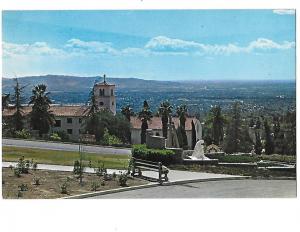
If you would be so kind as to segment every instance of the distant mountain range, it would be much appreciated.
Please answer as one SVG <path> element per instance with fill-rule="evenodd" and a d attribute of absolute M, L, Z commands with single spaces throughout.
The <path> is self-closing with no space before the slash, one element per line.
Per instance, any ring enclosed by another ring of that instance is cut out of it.
<path fill-rule="evenodd" d="M 31 76 L 18 78 L 20 85 L 28 85 L 26 92 L 31 90 L 33 86 L 37 85 L 42 83 L 47 85 L 48 90 L 52 92 L 85 92 L 90 90 L 93 85 L 95 81 L 102 81 L 103 79 L 98 76 L 90 77 L 69 76 L 59 75 L 47 75 L 43 76 Z M 135 78 L 106 78 L 106 82 L 116 84 L 117 89 L 130 90 L 138 89 L 140 90 L 144 89 L 147 90 L 152 89 L 150 90 L 170 89 L 179 88 L 180 84 L 181 83 L 169 81 L 164 81 L 146 80 Z M 13 79 L 9 78 L 2 78 L 2 89 L 4 93 L 8 92 L 12 92 L 13 88 L 15 84 Z"/>

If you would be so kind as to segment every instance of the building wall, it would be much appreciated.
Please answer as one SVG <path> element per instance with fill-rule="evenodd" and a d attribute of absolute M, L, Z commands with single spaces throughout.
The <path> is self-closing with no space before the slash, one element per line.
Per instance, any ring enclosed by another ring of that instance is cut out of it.
<path fill-rule="evenodd" d="M 58 127 L 53 126 L 52 129 L 53 132 L 60 131 L 62 130 L 69 134 L 71 140 L 75 140 L 78 141 L 79 139 L 80 129 L 82 132 L 83 128 L 83 118 L 82 120 L 81 117 L 73 117 L 57 116 L 56 115 L 55 120 L 59 120 L 61 121 L 61 125 L 62 126 Z M 68 123 L 68 119 L 72 119 L 72 123 Z M 70 135 L 70 131 L 67 130 L 71 128 L 72 132 Z M 79 122 L 80 118 L 82 121 L 81 123 Z"/>
<path fill-rule="evenodd" d="M 94 94 L 96 98 L 96 102 L 97 102 L 99 107 L 104 107 L 111 111 L 115 116 L 116 112 L 116 107 L 115 90 L 115 86 L 113 85 L 96 85 L 94 89 Z M 104 95 L 102 95 L 100 94 L 100 90 L 104 91 Z M 100 102 L 103 102 L 103 105 L 100 104 Z"/>

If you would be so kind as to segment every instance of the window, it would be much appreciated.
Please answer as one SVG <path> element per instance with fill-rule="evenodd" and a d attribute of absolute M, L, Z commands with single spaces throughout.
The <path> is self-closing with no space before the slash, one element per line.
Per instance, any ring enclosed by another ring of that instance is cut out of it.
<path fill-rule="evenodd" d="M 67 129 L 67 133 L 70 134 L 72 134 L 73 130 L 72 132 L 72 129 Z"/>
<path fill-rule="evenodd" d="M 61 120 L 55 120 L 55 125 L 53 126 L 57 127 L 61 127 Z"/>
<path fill-rule="evenodd" d="M 80 125 L 82 122 L 82 118 L 79 118 L 78 121 Z"/>
<path fill-rule="evenodd" d="M 111 89 L 111 96 L 113 96 L 113 89 Z"/>
<path fill-rule="evenodd" d="M 114 105 L 114 101 L 112 101 L 112 107 Z"/>
<path fill-rule="evenodd" d="M 102 102 L 100 102 L 99 105 L 102 106 L 105 104 Z"/>
<path fill-rule="evenodd" d="M 68 124 L 72 124 L 72 118 L 67 118 L 67 122 Z"/>
<path fill-rule="evenodd" d="M 104 90 L 100 89 L 99 91 L 99 95 L 102 96 L 104 95 Z"/>

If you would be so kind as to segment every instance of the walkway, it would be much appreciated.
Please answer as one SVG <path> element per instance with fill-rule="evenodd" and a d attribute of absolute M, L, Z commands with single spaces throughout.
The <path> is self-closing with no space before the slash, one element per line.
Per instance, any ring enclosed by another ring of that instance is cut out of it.
<path fill-rule="evenodd" d="M 244 177 L 231 175 L 217 174 L 200 172 L 180 171 L 174 170 L 170 170 L 169 175 L 168 173 L 169 181 L 170 182 L 192 181 L 213 179 L 236 178 L 242 178 Z M 50 170 L 63 171 L 72 172 L 73 170 L 73 166 L 54 165 L 44 164 L 38 164 L 38 165 L 37 169 L 46 170 Z M 158 178 L 158 173 L 156 172 L 148 171 L 144 171 L 143 174 L 144 175 L 151 178 Z M 15 166 L 17 162 L 2 162 L 2 167 L 9 167 L 10 165 Z M 117 175 L 120 171 L 124 171 L 126 170 L 107 169 L 108 174 L 112 174 L 114 171 Z M 87 168 L 86 167 L 85 172 L 90 173 L 94 173 L 94 169 L 92 168 Z"/>

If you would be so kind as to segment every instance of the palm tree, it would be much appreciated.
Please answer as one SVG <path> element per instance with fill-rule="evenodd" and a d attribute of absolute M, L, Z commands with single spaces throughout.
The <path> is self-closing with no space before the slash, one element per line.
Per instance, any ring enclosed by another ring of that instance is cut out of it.
<path fill-rule="evenodd" d="M 219 145 L 223 140 L 224 138 L 224 129 L 223 129 L 226 122 L 226 120 L 224 116 L 222 115 L 221 108 L 220 106 L 214 106 L 210 111 L 210 113 L 206 122 L 209 125 L 211 125 L 212 133 L 212 138 L 215 144 Z"/>
<path fill-rule="evenodd" d="M 11 122 L 13 128 L 17 131 L 22 130 L 24 125 L 23 123 L 24 115 L 23 115 L 24 113 L 22 109 L 23 108 L 22 103 L 23 99 L 22 95 L 23 89 L 27 86 L 20 86 L 17 78 L 15 78 L 16 86 L 15 84 L 14 90 L 14 94 L 12 97 L 13 109 L 15 109 L 15 113 L 12 115 Z"/>
<path fill-rule="evenodd" d="M 152 117 L 152 113 L 148 104 L 147 101 L 144 101 L 143 109 L 138 113 L 138 118 L 142 121 L 141 130 L 141 144 L 144 144 L 146 141 L 146 131 L 148 128 L 148 121 L 150 121 Z"/>
<path fill-rule="evenodd" d="M 126 118 L 130 123 L 130 120 L 131 116 L 135 116 L 134 115 L 133 109 L 129 106 L 131 105 L 126 105 L 128 106 L 122 107 L 121 112 Z"/>
<path fill-rule="evenodd" d="M 187 137 L 185 129 L 185 125 L 187 114 L 187 106 L 185 105 L 179 105 L 181 106 L 177 107 L 176 111 L 177 115 L 179 118 L 180 124 L 179 129 L 181 132 L 183 140 L 183 146 L 187 146 L 188 144 Z"/>
<path fill-rule="evenodd" d="M 32 108 L 32 112 L 30 114 L 30 121 L 31 127 L 35 130 L 39 130 L 39 135 L 45 134 L 49 132 L 50 126 L 53 125 L 54 121 L 54 116 L 52 112 L 50 110 L 50 104 L 52 103 L 48 95 L 51 93 L 47 92 L 46 91 L 46 85 L 42 84 L 35 86 L 32 90 L 32 94 L 33 94 L 30 98 L 30 100 L 29 104 L 33 104 Z"/>
<path fill-rule="evenodd" d="M 163 135 L 166 139 L 167 137 L 168 127 L 168 123 L 169 117 L 172 112 L 172 108 L 173 108 L 168 101 L 164 101 L 166 102 L 162 102 L 158 110 L 158 114 L 161 116 L 162 126 Z"/>

